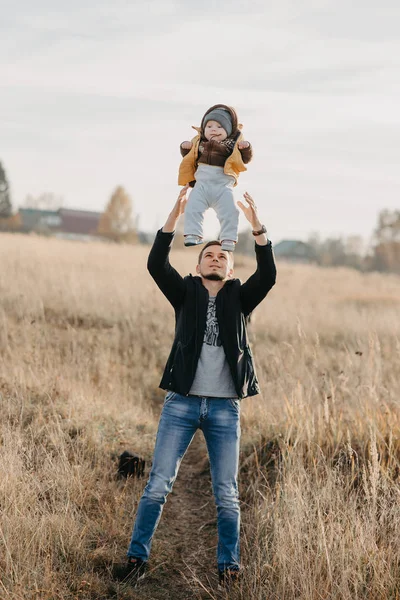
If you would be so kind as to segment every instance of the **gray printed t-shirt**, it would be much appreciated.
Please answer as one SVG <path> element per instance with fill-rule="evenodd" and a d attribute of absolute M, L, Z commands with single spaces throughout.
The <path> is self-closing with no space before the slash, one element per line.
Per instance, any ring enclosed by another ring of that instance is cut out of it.
<path fill-rule="evenodd" d="M 219 326 L 216 315 L 216 296 L 210 296 L 207 310 L 206 327 L 201 351 L 194 380 L 190 390 L 189 395 L 207 396 L 221 398 L 237 398 L 237 395 L 224 350 L 219 335 Z"/>

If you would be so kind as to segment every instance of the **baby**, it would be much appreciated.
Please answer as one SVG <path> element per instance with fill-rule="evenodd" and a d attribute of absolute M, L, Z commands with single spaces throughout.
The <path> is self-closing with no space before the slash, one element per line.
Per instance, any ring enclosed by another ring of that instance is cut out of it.
<path fill-rule="evenodd" d="M 250 143 L 244 140 L 235 110 L 223 104 L 217 104 L 209 109 L 203 117 L 200 128 L 192 127 L 199 132 L 192 140 L 183 142 L 180 147 L 183 158 L 179 170 L 178 185 L 190 184 L 193 188 L 186 207 L 184 225 L 185 246 L 191 246 L 203 243 L 203 223 L 205 211 L 210 207 L 215 210 L 221 226 L 220 237 L 223 250 L 233 251 L 238 238 L 239 211 L 233 198 L 233 187 L 237 185 L 239 173 L 247 170 L 245 166 L 252 158 L 252 149 Z"/>

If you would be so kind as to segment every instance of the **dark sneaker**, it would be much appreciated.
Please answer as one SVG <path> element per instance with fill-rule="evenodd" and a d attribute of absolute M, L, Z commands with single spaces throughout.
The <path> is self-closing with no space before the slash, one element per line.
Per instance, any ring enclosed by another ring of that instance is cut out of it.
<path fill-rule="evenodd" d="M 222 570 L 218 570 L 219 578 L 219 586 L 218 584 L 219 589 L 228 589 L 239 584 L 240 578 L 240 569 L 233 567 Z"/>
<path fill-rule="evenodd" d="M 123 564 L 115 565 L 113 572 L 113 577 L 118 580 L 123 582 L 130 583 L 135 583 L 144 578 L 147 566 L 147 562 L 139 558 L 133 557 L 129 557 L 127 563 Z"/>

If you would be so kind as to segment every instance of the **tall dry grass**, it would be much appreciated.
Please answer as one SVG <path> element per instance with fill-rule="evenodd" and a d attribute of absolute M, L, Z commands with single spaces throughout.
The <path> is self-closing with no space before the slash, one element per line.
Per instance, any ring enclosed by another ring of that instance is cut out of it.
<path fill-rule="evenodd" d="M 281 266 L 277 288 L 257 313 L 252 333 L 263 391 L 262 397 L 247 401 L 244 416 L 245 457 L 243 467 L 243 492 L 250 506 L 245 515 L 246 561 L 253 576 L 249 578 L 244 597 L 258 598 L 347 599 L 366 598 L 374 600 L 400 597 L 399 419 L 400 279 L 396 277 L 359 273 L 346 269 L 327 270 L 303 266 Z"/>
<path fill-rule="evenodd" d="M 156 388 L 170 348 L 174 314 L 145 271 L 147 249 L 1 235 L 2 268 L 0 274 L 0 379 L 1 391 L 0 456 L 2 476 L 0 480 L 0 598 L 109 598 L 116 594 L 106 575 L 110 562 L 124 555 L 143 482 L 117 483 L 114 457 L 127 447 L 151 457 L 162 391 Z M 243 555 L 247 573 L 238 596 L 247 599 L 397 598 L 400 587 L 399 560 L 399 399 L 400 281 L 397 277 L 279 264 L 278 284 L 254 314 L 250 333 L 263 395 L 243 401 L 243 427 L 241 488 L 243 504 Z M 186 250 L 173 252 L 174 263 L 182 273 L 194 269 L 196 252 Z M 237 258 L 237 274 L 243 278 L 252 270 L 253 262 Z"/>

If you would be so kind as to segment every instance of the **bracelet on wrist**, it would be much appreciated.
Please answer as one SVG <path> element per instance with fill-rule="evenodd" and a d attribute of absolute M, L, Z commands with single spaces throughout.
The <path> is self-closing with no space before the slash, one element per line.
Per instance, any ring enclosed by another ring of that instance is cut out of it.
<path fill-rule="evenodd" d="M 253 237 L 254 236 L 256 236 L 267 233 L 267 229 L 266 228 L 263 224 L 260 230 L 252 230 Z"/>

